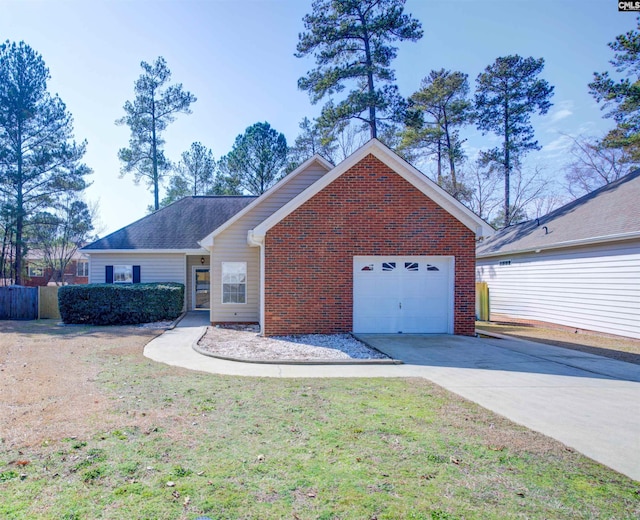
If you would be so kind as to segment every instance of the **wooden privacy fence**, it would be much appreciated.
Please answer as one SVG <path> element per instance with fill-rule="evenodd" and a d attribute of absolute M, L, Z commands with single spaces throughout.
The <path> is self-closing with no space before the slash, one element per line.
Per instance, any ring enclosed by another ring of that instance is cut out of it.
<path fill-rule="evenodd" d="M 35 287 L 12 286 L 8 287 L 0 287 L 0 319 L 8 320 L 33 320 L 38 318 L 38 289 Z"/>
<path fill-rule="evenodd" d="M 476 287 L 476 319 L 482 321 L 490 321 L 490 312 L 489 289 L 487 282 L 476 282 L 475 289 Z"/>
<path fill-rule="evenodd" d="M 58 303 L 58 286 L 43 286 L 38 288 L 38 319 L 61 319 Z"/>
<path fill-rule="evenodd" d="M 52 286 L 32 287 L 14 286 L 9 287 L 0 287 L 0 320 L 24 320 L 47 319 L 60 319 L 58 303 L 58 286 Z"/>

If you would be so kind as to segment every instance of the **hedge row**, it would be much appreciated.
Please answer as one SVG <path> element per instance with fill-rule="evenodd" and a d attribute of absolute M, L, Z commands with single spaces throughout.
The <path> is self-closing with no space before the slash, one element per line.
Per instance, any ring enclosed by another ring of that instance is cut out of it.
<path fill-rule="evenodd" d="M 60 287 L 58 294 L 59 309 L 63 322 L 71 324 L 119 325 L 145 323 L 164 320 L 173 320 L 181 314 L 184 304 L 184 285 L 177 283 L 148 283 L 144 284 L 104 284 L 70 285 Z"/>

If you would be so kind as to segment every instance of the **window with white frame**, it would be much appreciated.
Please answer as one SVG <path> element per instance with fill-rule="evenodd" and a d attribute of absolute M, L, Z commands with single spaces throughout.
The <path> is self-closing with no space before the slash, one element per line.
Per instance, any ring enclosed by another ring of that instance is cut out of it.
<path fill-rule="evenodd" d="M 133 265 L 113 265 L 113 283 L 133 283 Z"/>
<path fill-rule="evenodd" d="M 44 268 L 42 265 L 35 263 L 31 264 L 31 262 L 28 266 L 28 277 L 32 278 L 35 277 L 43 277 L 44 275 Z"/>
<path fill-rule="evenodd" d="M 77 264 L 77 276 L 80 277 L 88 277 L 89 271 L 89 265 L 88 261 L 78 261 Z"/>
<path fill-rule="evenodd" d="M 247 266 L 246 262 L 222 262 L 222 303 L 246 304 L 246 284 Z"/>

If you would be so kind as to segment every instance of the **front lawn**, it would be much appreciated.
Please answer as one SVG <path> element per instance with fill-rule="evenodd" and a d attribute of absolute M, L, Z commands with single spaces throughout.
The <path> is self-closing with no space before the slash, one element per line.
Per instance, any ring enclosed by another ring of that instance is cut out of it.
<path fill-rule="evenodd" d="M 58 327 L 52 322 L 0 323 L 0 519 L 194 519 L 203 514 L 213 519 L 301 519 L 638 518 L 640 514 L 640 485 L 539 434 L 529 431 L 423 380 L 353 379 L 298 380 L 225 377 L 191 372 L 154 363 L 142 356 L 142 347 L 155 333 L 134 327 Z"/>

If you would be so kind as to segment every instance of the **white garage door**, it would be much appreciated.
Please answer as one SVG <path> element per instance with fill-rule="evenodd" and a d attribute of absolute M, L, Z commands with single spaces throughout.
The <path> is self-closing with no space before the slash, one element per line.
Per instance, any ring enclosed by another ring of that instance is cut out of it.
<path fill-rule="evenodd" d="M 353 328 L 354 332 L 367 333 L 453 333 L 453 257 L 442 256 L 395 257 L 391 256 L 358 256 L 354 258 Z"/>

